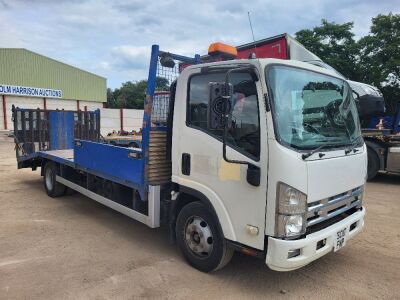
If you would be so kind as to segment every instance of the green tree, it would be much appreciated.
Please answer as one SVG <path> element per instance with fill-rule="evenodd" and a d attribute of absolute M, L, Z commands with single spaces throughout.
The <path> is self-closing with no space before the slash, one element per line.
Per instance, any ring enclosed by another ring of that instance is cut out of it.
<path fill-rule="evenodd" d="M 351 31 L 353 27 L 353 22 L 350 22 L 342 24 L 331 23 L 324 19 L 323 18 L 321 25 L 313 28 L 314 29 L 306 29 L 298 31 L 295 35 L 296 39 L 301 43 L 309 50 L 315 54 L 346 77 L 356 81 L 360 78 L 357 64 L 358 50 L 358 46 L 354 39 L 354 35 Z"/>
<path fill-rule="evenodd" d="M 321 25 L 310 29 L 299 30 L 295 35 L 297 40 L 327 63 L 351 80 L 362 82 L 378 87 L 382 92 L 385 99 L 388 114 L 393 114 L 397 104 L 400 100 L 400 15 L 390 13 L 387 15 L 379 15 L 372 19 L 372 23 L 369 34 L 358 41 L 354 41 L 354 35 L 352 32 L 353 26 L 352 22 L 341 24 L 331 23 L 323 19 Z"/>
<path fill-rule="evenodd" d="M 379 15 L 372 19 L 372 25 L 370 30 L 370 34 L 364 37 L 359 40 L 360 53 L 361 81 L 369 83 L 380 88 L 384 96 L 389 115 L 396 110 L 396 105 L 400 100 L 400 14 L 390 14 L 386 15 Z"/>
<path fill-rule="evenodd" d="M 113 94 L 116 101 L 117 107 L 124 108 L 143 109 L 144 104 L 144 100 L 146 96 L 147 80 L 140 80 L 142 81 L 133 82 L 129 81 L 122 84 L 120 88 L 115 89 Z"/>
<path fill-rule="evenodd" d="M 107 88 L 107 107 L 112 108 L 116 107 L 116 102 L 114 98 L 113 92 L 111 88 Z"/>
<path fill-rule="evenodd" d="M 119 108 L 144 109 L 144 101 L 146 96 L 147 84 L 147 80 L 141 80 L 136 82 L 128 81 L 122 84 L 122 86 L 112 91 L 109 87 L 107 90 L 107 103 L 108 107 L 113 108 Z M 169 82 L 167 78 L 161 77 L 156 77 L 156 90 L 161 90 L 165 91 L 169 90 Z"/>
<path fill-rule="evenodd" d="M 169 83 L 168 79 L 167 79 L 163 77 L 157 77 L 156 80 L 156 90 L 163 91 L 168 91 L 169 89 Z"/>

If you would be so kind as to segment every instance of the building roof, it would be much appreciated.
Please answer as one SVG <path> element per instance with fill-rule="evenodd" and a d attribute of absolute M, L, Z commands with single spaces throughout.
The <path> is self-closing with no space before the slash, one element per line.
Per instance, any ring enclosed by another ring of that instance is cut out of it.
<path fill-rule="evenodd" d="M 97 75 L 53 59 L 22 48 L 0 48 L 0 84 L 20 86 L 62 90 L 63 99 L 106 102 L 106 78 Z"/>

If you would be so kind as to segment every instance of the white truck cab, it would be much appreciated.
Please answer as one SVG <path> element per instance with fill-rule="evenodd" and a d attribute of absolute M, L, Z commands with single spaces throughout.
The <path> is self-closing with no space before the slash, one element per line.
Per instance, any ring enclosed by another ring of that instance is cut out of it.
<path fill-rule="evenodd" d="M 297 269 L 332 251 L 336 251 L 363 229 L 365 210 L 362 205 L 367 169 L 367 152 L 361 133 L 356 107 L 348 83 L 335 72 L 302 62 L 276 59 L 250 59 L 195 65 L 185 68 L 177 80 L 173 118 L 172 151 L 172 181 L 178 188 L 171 193 L 176 200 L 180 193 L 188 193 L 206 201 L 216 218 L 226 242 L 215 266 L 221 267 L 231 256 L 228 249 L 232 247 L 248 254 L 264 253 L 266 263 L 272 270 L 285 271 Z M 185 223 L 178 218 L 176 227 L 178 243 L 191 264 L 203 270 L 208 270 L 204 263 L 215 249 L 213 231 L 204 219 L 195 213 L 186 213 Z"/>

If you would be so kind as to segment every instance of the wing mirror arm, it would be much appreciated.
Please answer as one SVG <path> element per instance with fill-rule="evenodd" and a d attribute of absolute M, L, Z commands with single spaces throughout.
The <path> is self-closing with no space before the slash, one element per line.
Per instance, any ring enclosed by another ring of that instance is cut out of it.
<path fill-rule="evenodd" d="M 226 150 L 226 142 L 227 130 L 227 126 L 224 126 L 223 141 L 223 158 L 226 162 L 231 163 L 240 164 L 244 164 L 248 166 L 247 170 L 246 179 L 248 183 L 254 186 L 259 186 L 260 184 L 261 171 L 259 167 L 249 162 L 236 160 L 232 160 L 227 157 Z"/>
<path fill-rule="evenodd" d="M 231 106 L 232 101 L 231 100 L 233 93 L 233 88 L 231 83 L 230 85 L 230 76 L 232 72 L 249 71 L 254 72 L 254 68 L 245 67 L 243 68 L 235 68 L 228 71 L 225 76 L 225 83 L 210 83 L 210 93 L 208 119 L 209 117 L 208 124 L 209 128 L 214 129 L 219 129 L 215 126 L 222 127 L 223 131 L 222 138 L 222 156 L 225 161 L 229 163 L 247 165 L 247 173 L 246 178 L 248 183 L 254 186 L 259 186 L 260 184 L 261 171 L 259 167 L 246 161 L 228 159 L 226 152 L 226 143 L 228 132 L 228 125 L 229 125 L 232 113 Z M 218 111 L 219 115 L 215 112 Z M 254 73 L 256 77 L 258 75 Z"/>

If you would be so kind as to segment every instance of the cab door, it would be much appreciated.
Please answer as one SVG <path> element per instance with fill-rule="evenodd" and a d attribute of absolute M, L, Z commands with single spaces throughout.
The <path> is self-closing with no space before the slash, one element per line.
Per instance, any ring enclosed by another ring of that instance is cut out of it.
<path fill-rule="evenodd" d="M 267 135 L 265 116 L 265 111 L 261 89 L 261 83 L 247 72 L 231 73 L 231 81 L 234 91 L 232 103 L 232 127 L 228 130 L 227 143 L 227 158 L 231 160 L 238 160 L 248 162 L 261 169 L 260 186 L 253 186 L 246 181 L 248 165 L 229 163 L 223 159 L 222 148 L 222 130 L 209 130 L 207 124 L 209 97 L 209 82 L 224 82 L 226 71 L 202 72 L 198 68 L 184 71 L 178 83 L 174 120 L 173 139 L 173 181 L 199 192 L 206 196 L 213 206 L 217 214 L 223 231 L 226 238 L 259 249 L 264 249 L 264 240 L 267 174 Z"/>

